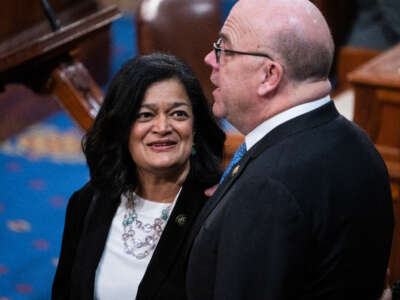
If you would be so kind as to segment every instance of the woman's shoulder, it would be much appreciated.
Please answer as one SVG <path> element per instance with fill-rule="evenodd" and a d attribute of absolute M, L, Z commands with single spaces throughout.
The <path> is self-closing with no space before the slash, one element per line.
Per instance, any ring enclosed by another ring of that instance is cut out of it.
<path fill-rule="evenodd" d="M 92 183 L 89 181 L 82 187 L 73 193 L 69 200 L 67 209 L 69 210 L 86 212 L 94 196 L 96 190 L 95 189 Z"/>
<path fill-rule="evenodd" d="M 210 197 L 206 195 L 205 191 L 215 186 L 218 182 L 219 176 L 215 174 L 209 174 L 209 176 L 200 175 L 193 172 L 189 174 L 184 183 L 182 189 L 183 193 L 181 194 L 183 198 L 191 198 L 191 201 L 195 201 L 196 198 L 202 206 L 208 199 Z"/>
<path fill-rule="evenodd" d="M 91 181 L 88 181 L 86 184 L 79 189 L 74 192 L 74 194 L 77 194 L 81 196 L 92 196 L 94 194 L 95 190 L 95 188 Z"/>
<path fill-rule="evenodd" d="M 200 190 L 204 190 L 218 184 L 220 176 L 220 174 L 219 173 L 203 172 L 195 172 L 191 171 L 188 176 L 185 182 L 187 184 L 189 184 L 196 187 L 196 188 Z"/>

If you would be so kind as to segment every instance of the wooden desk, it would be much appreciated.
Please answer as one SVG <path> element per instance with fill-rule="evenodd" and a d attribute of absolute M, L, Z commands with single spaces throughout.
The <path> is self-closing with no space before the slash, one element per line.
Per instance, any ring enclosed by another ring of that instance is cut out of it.
<path fill-rule="evenodd" d="M 349 74 L 348 78 L 354 87 L 355 95 L 355 104 L 354 121 L 366 130 L 384 159 L 389 171 L 392 187 L 393 203 L 396 223 L 395 227 L 390 265 L 392 276 L 392 280 L 400 280 L 400 198 L 399 194 L 400 186 L 400 44 L 393 48 L 379 55 Z"/>
<path fill-rule="evenodd" d="M 81 55 L 79 51 L 82 44 L 92 40 L 99 34 L 106 32 L 113 21 L 120 17 L 120 13 L 116 6 L 111 6 L 98 9 L 94 0 L 65 0 L 57 2 L 58 13 L 62 26 L 56 30 L 51 30 L 49 23 L 44 17 L 39 1 L 29 1 L 30 6 L 24 6 L 26 1 L 21 0 L 5 2 L 9 9 L 2 12 L 4 18 L 8 17 L 8 26 L 0 27 L 0 91 L 4 90 L 8 91 L 7 87 L 15 83 L 29 88 L 38 93 L 50 94 L 58 99 L 62 105 L 78 123 L 83 129 L 88 129 L 103 99 L 102 92 L 90 73 L 80 61 Z M 20 22 L 15 22 L 13 18 L 14 15 L 19 17 Z M 7 111 L 1 113 L 7 115 Z"/>

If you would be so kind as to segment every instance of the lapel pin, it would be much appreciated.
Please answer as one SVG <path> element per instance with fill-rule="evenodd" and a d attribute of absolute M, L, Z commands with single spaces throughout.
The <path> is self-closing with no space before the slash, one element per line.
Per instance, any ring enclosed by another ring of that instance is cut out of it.
<path fill-rule="evenodd" d="M 239 171 L 240 165 L 237 165 L 237 167 L 236 165 L 232 171 L 232 174 L 233 176 L 236 175 L 237 172 Z"/>
<path fill-rule="evenodd" d="M 181 214 L 177 216 L 175 220 L 175 221 L 179 226 L 183 226 L 186 222 L 187 220 L 187 216 L 183 214 Z"/>

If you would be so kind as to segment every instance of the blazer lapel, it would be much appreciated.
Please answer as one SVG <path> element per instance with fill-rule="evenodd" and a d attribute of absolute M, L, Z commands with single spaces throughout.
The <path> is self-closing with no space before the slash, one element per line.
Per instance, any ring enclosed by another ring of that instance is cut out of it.
<path fill-rule="evenodd" d="M 80 299 L 93 299 L 94 283 L 96 270 L 104 249 L 111 223 L 120 202 L 120 198 L 112 199 L 106 195 L 101 195 L 98 198 L 94 206 L 87 225 L 86 232 L 82 232 L 81 242 L 80 242 L 75 265 L 76 269 L 73 273 L 80 291 Z"/>
<path fill-rule="evenodd" d="M 204 187 L 193 180 L 188 178 L 184 184 L 182 190 L 154 253 L 139 287 L 137 299 L 149 299 L 154 297 L 170 274 L 172 269 L 177 267 L 177 264 L 181 264 L 181 273 L 184 277 L 185 265 L 185 257 L 182 255 L 184 248 L 187 244 L 187 239 L 196 218 L 206 199 L 204 195 Z"/>

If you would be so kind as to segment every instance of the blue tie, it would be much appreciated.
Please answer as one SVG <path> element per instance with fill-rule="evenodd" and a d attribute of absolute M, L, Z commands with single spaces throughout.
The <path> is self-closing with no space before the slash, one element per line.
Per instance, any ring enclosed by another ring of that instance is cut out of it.
<path fill-rule="evenodd" d="M 246 142 L 242 143 L 235 153 L 232 159 L 222 176 L 219 182 L 221 184 L 226 176 L 228 175 L 231 170 L 240 160 L 245 154 L 247 152 L 245 143 Z"/>

